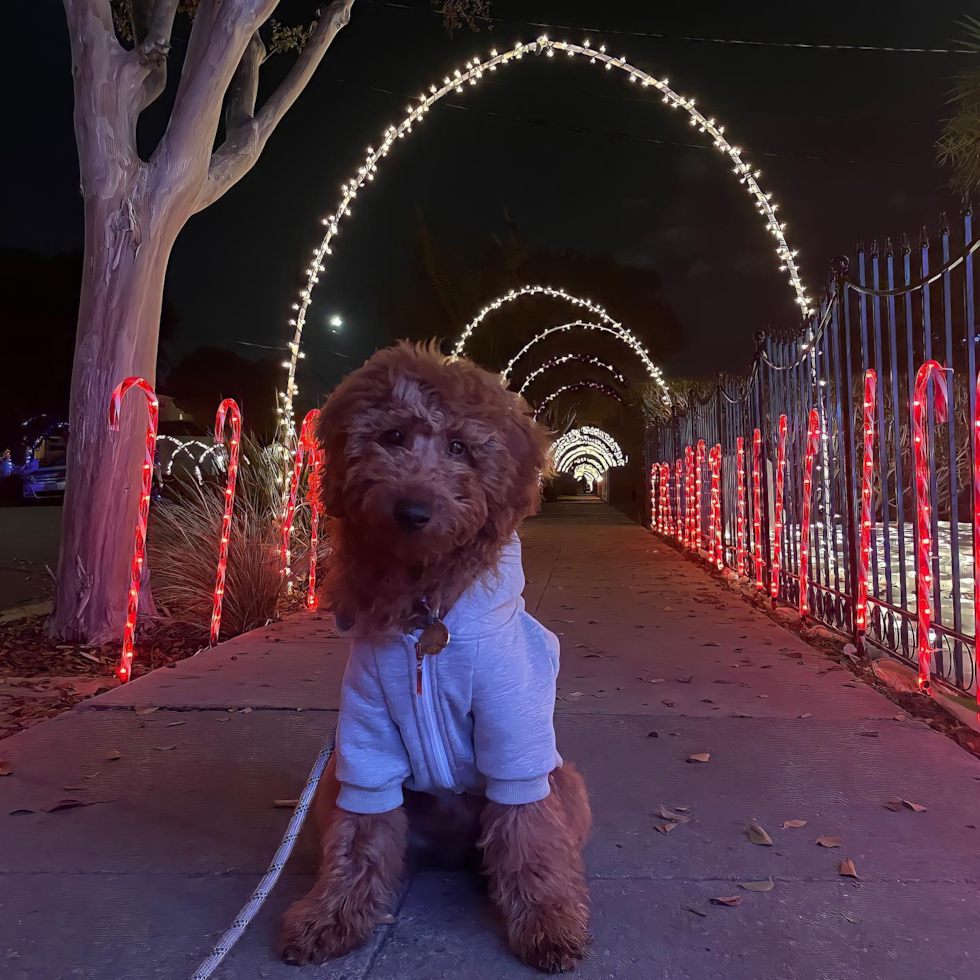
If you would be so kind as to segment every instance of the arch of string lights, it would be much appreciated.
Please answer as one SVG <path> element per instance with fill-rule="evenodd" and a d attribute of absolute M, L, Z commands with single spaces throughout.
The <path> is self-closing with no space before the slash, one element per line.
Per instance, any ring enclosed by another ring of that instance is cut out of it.
<path fill-rule="evenodd" d="M 590 329 L 603 329 L 615 334 L 636 352 L 643 362 L 648 374 L 661 388 L 665 402 L 670 403 L 661 370 L 650 359 L 649 354 L 635 335 L 611 317 L 604 308 L 588 299 L 572 295 L 560 288 L 537 285 L 526 285 L 513 290 L 487 304 L 465 327 L 453 350 L 452 358 L 464 356 L 466 343 L 476 329 L 488 315 L 506 304 L 527 296 L 541 295 L 558 299 L 587 309 L 602 321 L 602 325 L 579 321 L 550 329 L 551 331 L 578 326 Z M 502 373 L 502 378 L 506 380 L 513 365 L 536 341 L 549 334 L 545 331 L 526 345 L 509 363 Z"/>
<path fill-rule="evenodd" d="M 621 403 L 623 398 L 610 386 L 590 380 L 583 380 L 561 386 L 541 401 L 535 410 L 534 416 L 535 420 L 552 402 L 563 394 L 583 390 L 595 390 Z"/>
<path fill-rule="evenodd" d="M 302 335 L 313 293 L 343 219 L 351 217 L 351 204 L 360 189 L 374 179 L 380 161 L 386 157 L 397 142 L 412 133 L 414 125 L 421 123 L 432 106 L 450 92 L 463 93 L 465 85 L 475 86 L 484 75 L 522 60 L 525 54 L 543 55 L 552 59 L 557 52 L 585 58 L 590 64 L 602 64 L 606 70 L 616 69 L 626 74 L 631 83 L 657 88 L 665 104 L 687 113 L 691 126 L 711 140 L 714 147 L 731 162 L 736 178 L 752 199 L 767 230 L 775 238 L 777 256 L 804 316 L 812 310 L 795 259 L 797 252 L 790 250 L 785 234 L 786 225 L 777 218 L 777 206 L 759 184 L 760 171 L 751 167 L 743 158 L 741 148 L 731 143 L 713 117 L 706 117 L 695 105 L 695 100 L 681 95 L 670 87 L 668 79 L 658 79 L 632 65 L 623 57 L 613 57 L 606 52 L 605 45 L 593 48 L 589 39 L 580 44 L 552 40 L 542 35 L 529 43 L 517 42 L 512 49 L 500 53 L 494 48 L 485 62 L 475 58 L 466 63 L 465 70 L 457 69 L 444 77 L 441 86 L 433 85 L 407 108 L 407 114 L 400 123 L 386 128 L 379 148 L 368 147 L 365 159 L 354 174 L 341 185 L 341 199 L 335 211 L 322 220 L 326 231 L 313 253 L 307 272 L 307 282 L 300 291 L 290 322 L 293 332 L 288 345 L 290 356 L 283 362 L 287 372 L 285 390 L 279 393 L 278 411 L 282 414 L 288 438 L 295 438 L 293 400 L 298 391 L 296 384 L 296 368 L 301 352 Z"/>
<path fill-rule="evenodd" d="M 568 431 L 557 439 L 548 450 L 558 472 L 568 472 L 576 460 L 576 454 L 586 451 L 592 454 L 604 463 L 606 469 L 625 465 L 627 458 L 616 440 L 602 429 L 592 426 L 585 426 Z"/>
<path fill-rule="evenodd" d="M 554 333 L 580 328 L 605 333 L 615 337 L 631 349 L 640 357 L 652 377 L 655 367 L 637 341 L 634 345 L 630 338 L 635 341 L 629 331 L 617 324 L 613 326 L 581 320 L 577 320 L 548 328 L 533 337 L 507 364 L 501 373 L 502 380 L 507 381 L 516 363 L 535 345 Z"/>
<path fill-rule="evenodd" d="M 568 353 L 561 355 L 556 355 L 548 359 L 538 368 L 529 374 L 517 392 L 522 395 L 531 383 L 548 370 L 573 361 L 604 369 L 613 375 L 616 381 L 625 387 L 629 386 L 628 380 L 611 364 L 593 355 L 578 353 Z"/>
<path fill-rule="evenodd" d="M 582 479 L 586 480 L 589 490 L 593 488 L 595 484 L 602 482 L 602 475 L 592 463 L 582 463 L 577 466 L 573 473 L 574 480 Z"/>

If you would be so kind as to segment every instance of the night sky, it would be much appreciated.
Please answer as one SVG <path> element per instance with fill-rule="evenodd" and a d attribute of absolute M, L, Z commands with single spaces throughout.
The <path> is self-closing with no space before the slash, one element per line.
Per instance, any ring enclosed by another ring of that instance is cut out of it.
<path fill-rule="evenodd" d="M 953 73 L 971 63 L 964 56 L 806 50 L 682 40 L 679 35 L 812 43 L 953 47 L 966 0 L 791 5 L 604 3 L 557 0 L 494 0 L 500 22 L 489 32 L 448 34 L 426 0 L 357 0 L 350 25 L 338 36 L 313 81 L 272 138 L 258 166 L 221 201 L 191 222 L 178 240 L 168 275 L 167 296 L 179 323 L 162 365 L 200 344 L 229 346 L 243 354 L 269 353 L 247 344 L 281 346 L 287 338 L 285 322 L 323 216 L 337 205 L 339 187 L 388 124 L 400 120 L 409 99 L 471 56 L 537 37 L 547 23 L 550 38 L 592 41 L 654 73 L 726 125 L 726 133 L 763 172 L 759 182 L 773 193 L 812 295 L 818 292 L 834 254 L 853 253 L 855 240 L 937 228 L 940 209 L 957 212 L 933 153 Z M 308 358 L 300 384 L 322 390 L 397 330 L 398 298 L 418 279 L 417 208 L 440 240 L 466 251 L 501 230 L 504 206 L 530 246 L 610 254 L 663 279 L 663 298 L 683 323 L 685 345 L 664 367 L 668 376 L 741 369 L 750 359 L 754 330 L 793 326 L 796 306 L 761 221 L 725 159 L 688 126 L 686 118 L 616 73 L 561 56 L 528 59 L 433 107 L 423 127 L 396 147 L 356 206 L 334 247 L 333 263 L 321 280 L 306 331 Z M 5 198 L 0 245 L 51 254 L 81 249 L 82 218 L 71 118 L 72 98 L 68 44 L 61 5 L 50 1 L 18 5 L 18 35 L 31 41 L 9 45 L 4 64 L 7 149 L 0 160 Z M 268 64 L 265 92 L 288 64 Z M 339 335 L 326 330 L 333 313 L 345 319 Z"/>

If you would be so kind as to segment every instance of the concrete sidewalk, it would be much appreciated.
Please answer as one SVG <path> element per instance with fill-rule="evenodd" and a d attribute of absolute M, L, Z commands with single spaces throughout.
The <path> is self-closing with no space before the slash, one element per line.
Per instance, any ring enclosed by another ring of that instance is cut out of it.
<path fill-rule="evenodd" d="M 586 773 L 596 826 L 587 856 L 594 910 L 594 954 L 578 974 L 584 978 L 733 980 L 972 979 L 980 968 L 978 762 L 920 722 L 896 719 L 899 709 L 753 609 L 701 570 L 601 503 L 552 504 L 524 529 L 528 608 L 563 640 L 557 723 L 560 750 Z M 328 618 L 302 617 L 252 633 L 143 679 L 0 744 L 0 756 L 14 772 L 0 781 L 0 980 L 188 978 L 251 892 L 278 844 L 291 812 L 272 801 L 297 796 L 325 733 L 332 727 L 347 645 L 333 636 Z M 480 979 L 536 976 L 510 956 L 478 881 L 462 874 L 423 872 L 412 879 L 394 925 L 381 925 L 371 947 L 322 969 L 286 967 L 273 953 L 279 916 L 309 886 L 314 868 L 313 840 L 304 836 L 275 894 L 218 975 L 222 980 L 267 978 Z M 881 805 L 894 796 L 921 804 L 927 812 L 893 812 Z M 661 805 L 692 818 L 664 835 Z M 772 846 L 752 844 L 744 828 L 754 820 L 770 834 Z M 64 797 L 94 805 L 43 813 Z M 768 893 L 742 889 L 740 885 L 769 879 L 776 884 Z M 859 880 L 838 875 L 844 858 L 854 861 Z M 841 838 L 839 848 L 817 846 L 820 836 Z M 710 903 L 739 895 L 738 908 Z"/>

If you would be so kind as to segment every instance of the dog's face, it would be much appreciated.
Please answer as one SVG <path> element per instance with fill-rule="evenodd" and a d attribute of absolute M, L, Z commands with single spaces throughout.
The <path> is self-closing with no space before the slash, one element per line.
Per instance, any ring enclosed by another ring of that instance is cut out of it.
<path fill-rule="evenodd" d="M 434 348 L 402 344 L 379 352 L 338 386 L 323 410 L 319 435 L 327 456 L 323 472 L 323 505 L 326 512 L 342 521 L 364 545 L 400 561 L 427 561 L 468 545 L 480 536 L 500 540 L 511 535 L 524 517 L 538 508 L 538 476 L 546 460 L 547 433 L 531 419 L 526 402 L 500 384 L 499 378 L 467 361 L 449 361 Z"/>

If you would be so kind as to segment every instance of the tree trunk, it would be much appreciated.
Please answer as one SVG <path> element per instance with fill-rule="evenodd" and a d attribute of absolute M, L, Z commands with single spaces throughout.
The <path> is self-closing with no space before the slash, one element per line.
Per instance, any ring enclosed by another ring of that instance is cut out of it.
<path fill-rule="evenodd" d="M 147 409 L 143 398 L 130 396 L 123 408 L 119 434 L 109 433 L 108 404 L 114 385 L 131 375 L 142 376 L 154 385 L 159 327 L 165 274 L 172 246 L 182 221 L 174 219 L 173 208 L 153 203 L 143 189 L 146 168 L 138 167 L 135 188 L 110 200 L 86 199 L 85 259 L 70 401 L 67 490 L 63 517 L 57 595 L 47 631 L 56 638 L 98 642 L 121 635 L 125 617 L 134 531 L 141 481 Z"/>

